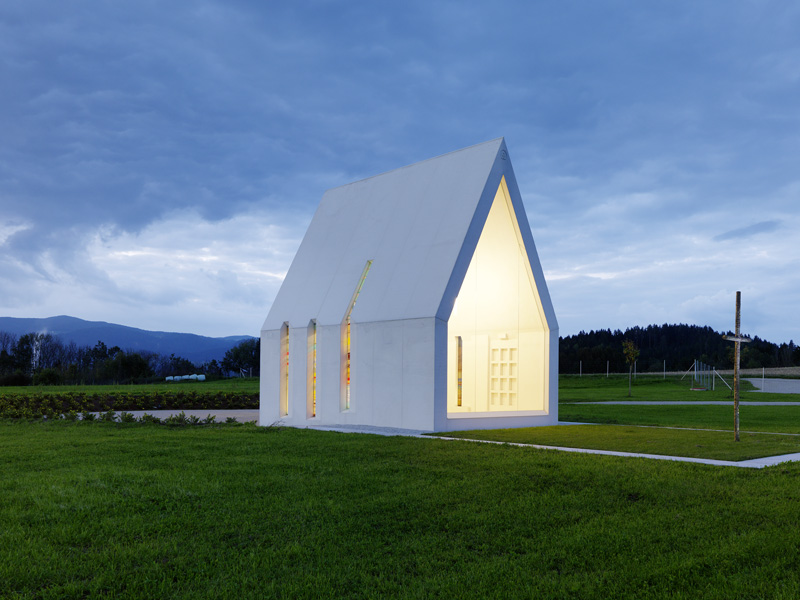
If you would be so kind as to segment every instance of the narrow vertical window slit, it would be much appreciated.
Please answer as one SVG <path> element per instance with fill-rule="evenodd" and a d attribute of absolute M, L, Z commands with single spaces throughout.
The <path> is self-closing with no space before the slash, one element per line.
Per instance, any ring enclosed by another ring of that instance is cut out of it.
<path fill-rule="evenodd" d="M 307 404 L 307 417 L 316 417 L 317 407 L 316 401 L 317 399 L 316 379 L 317 373 L 316 365 L 317 361 L 317 324 L 314 318 L 309 323 L 307 330 L 307 380 L 306 384 Z"/>
<path fill-rule="evenodd" d="M 463 363 L 463 344 L 461 336 L 456 336 L 457 350 L 456 348 L 457 360 L 457 406 L 462 407 L 462 389 L 463 375 L 462 371 Z"/>
<path fill-rule="evenodd" d="M 281 327 L 280 336 L 280 363 L 279 367 L 280 371 L 279 387 L 280 405 L 280 417 L 287 416 L 289 412 L 288 406 L 289 384 L 289 323 L 285 321 Z"/>
<path fill-rule="evenodd" d="M 341 371 L 342 385 L 340 405 L 340 410 L 350 410 L 351 404 L 351 314 L 363 286 L 364 282 L 372 264 L 372 260 L 368 260 L 364 268 L 345 315 L 342 325 L 342 360 Z"/>

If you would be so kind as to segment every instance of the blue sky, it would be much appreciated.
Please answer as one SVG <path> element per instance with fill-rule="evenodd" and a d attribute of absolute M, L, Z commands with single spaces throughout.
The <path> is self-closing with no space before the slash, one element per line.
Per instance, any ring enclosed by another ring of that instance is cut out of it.
<path fill-rule="evenodd" d="M 792 3 L 751 0 L 733 2 L 568 0 L 564 2 L 259 2 L 240 0 L 117 3 L 85 0 L 0 3 L 0 316 L 41 317 L 64 314 L 145 328 L 215 335 L 256 334 L 325 189 L 505 135 L 563 336 L 591 329 L 680 322 L 732 329 L 736 289 L 743 292 L 743 329 L 775 342 L 800 341 L 798 211 L 800 204 L 800 7 Z"/>

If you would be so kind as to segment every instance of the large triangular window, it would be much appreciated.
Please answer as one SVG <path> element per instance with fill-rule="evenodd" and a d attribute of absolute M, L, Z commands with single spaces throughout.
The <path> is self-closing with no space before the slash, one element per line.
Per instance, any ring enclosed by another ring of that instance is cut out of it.
<path fill-rule="evenodd" d="M 548 328 L 508 189 L 503 178 L 496 194 L 448 322 L 448 417 L 506 413 L 540 413 L 546 410 L 548 395 Z"/>

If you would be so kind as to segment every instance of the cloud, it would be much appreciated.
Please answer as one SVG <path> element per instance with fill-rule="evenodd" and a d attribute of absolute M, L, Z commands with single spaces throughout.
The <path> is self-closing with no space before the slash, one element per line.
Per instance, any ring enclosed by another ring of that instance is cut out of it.
<path fill-rule="evenodd" d="M 39 262 L 40 274 L 27 273 L 38 283 L 21 288 L 25 293 L 14 293 L 13 281 L 20 277 L 23 266 L 0 261 L 0 283 L 12 292 L 4 300 L 5 310 L 13 316 L 47 316 L 67 314 L 93 320 L 106 320 L 155 330 L 198 332 L 208 335 L 257 334 L 307 226 L 306 216 L 289 213 L 254 212 L 219 221 L 208 221 L 195 212 L 173 213 L 135 233 L 109 227 L 97 228 L 87 242 L 83 253 L 75 253 L 67 259 L 42 256 Z"/>
<path fill-rule="evenodd" d="M 800 150 L 796 30 L 800 24 L 800 7 L 768 1 L 721 5 L 683 1 L 659 4 L 580 0 L 568 6 L 510 1 L 445 3 L 261 3 L 239 0 L 166 5 L 146 0 L 133 5 L 86 0 L 63 4 L 32 0 L 0 8 L 0 98 L 0 258 L 1 314 L 65 312 L 145 327 L 233 333 L 258 327 L 324 190 L 504 134 L 564 334 L 592 328 L 681 321 L 727 326 L 727 295 L 740 288 L 764 318 L 757 323 L 766 336 L 800 338 L 792 307 L 800 289 L 786 274 L 798 264 L 798 250 L 789 236 L 757 234 L 793 231 L 800 179 L 794 162 Z M 738 253 L 732 255 L 724 241 L 736 241 Z"/>
<path fill-rule="evenodd" d="M 759 222 L 752 225 L 739 228 L 714 236 L 714 241 L 719 241 L 734 240 L 752 236 L 764 233 L 770 233 L 775 231 L 781 227 L 781 220 L 769 220 Z"/>

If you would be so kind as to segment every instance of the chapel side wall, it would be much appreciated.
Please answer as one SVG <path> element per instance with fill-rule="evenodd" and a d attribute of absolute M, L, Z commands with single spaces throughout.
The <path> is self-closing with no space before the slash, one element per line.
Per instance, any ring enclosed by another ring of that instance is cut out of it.
<path fill-rule="evenodd" d="M 359 423 L 368 425 L 390 427 L 401 427 L 403 394 L 403 321 L 390 321 L 388 322 L 358 323 L 353 325 L 353 411 L 359 413 Z M 361 378 L 369 373 L 369 380 Z"/>
<path fill-rule="evenodd" d="M 436 326 L 437 319 L 432 318 L 412 319 L 404 321 L 403 334 L 403 391 L 401 428 L 429 431 L 434 431 L 436 366 L 435 356 Z"/>
<path fill-rule="evenodd" d="M 260 346 L 260 378 L 259 425 L 268 426 L 280 420 L 280 330 L 261 331 Z"/>
<path fill-rule="evenodd" d="M 427 318 L 368 323 L 353 323 L 352 355 L 353 359 L 352 409 L 351 422 L 357 424 L 428 431 L 433 431 L 434 391 L 434 318 Z"/>

